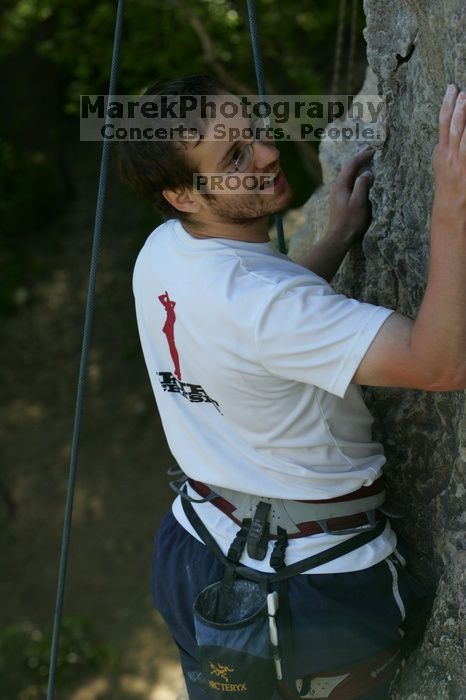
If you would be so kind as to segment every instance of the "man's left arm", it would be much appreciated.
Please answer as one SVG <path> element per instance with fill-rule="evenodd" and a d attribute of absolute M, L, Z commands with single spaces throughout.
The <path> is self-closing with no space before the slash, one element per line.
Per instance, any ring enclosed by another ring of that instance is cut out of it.
<path fill-rule="evenodd" d="M 348 161 L 343 168 L 331 187 L 330 204 L 330 220 L 327 234 L 324 238 L 313 246 L 311 250 L 296 261 L 327 281 L 330 282 L 338 270 L 351 246 L 367 231 L 371 218 L 370 206 L 368 195 L 373 179 L 372 173 L 368 170 L 359 175 L 360 170 L 369 163 L 374 153 L 373 149 L 367 147 Z"/>

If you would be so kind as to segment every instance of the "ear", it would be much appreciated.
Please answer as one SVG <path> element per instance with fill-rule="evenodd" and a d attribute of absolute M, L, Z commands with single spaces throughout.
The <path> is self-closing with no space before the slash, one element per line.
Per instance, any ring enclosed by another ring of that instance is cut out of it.
<path fill-rule="evenodd" d="M 180 211 L 191 213 L 197 213 L 200 208 L 199 200 L 195 197 L 193 191 L 190 189 L 185 187 L 181 187 L 172 190 L 168 189 L 164 189 L 162 193 L 164 197 L 169 203 L 173 207 Z"/>

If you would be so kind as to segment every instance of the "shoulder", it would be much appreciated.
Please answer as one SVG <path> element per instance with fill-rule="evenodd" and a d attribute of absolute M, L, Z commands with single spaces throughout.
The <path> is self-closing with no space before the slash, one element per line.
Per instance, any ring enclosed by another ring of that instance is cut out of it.
<path fill-rule="evenodd" d="M 276 252 L 271 243 L 258 249 L 251 248 L 232 250 L 233 256 L 236 260 L 239 268 L 252 282 L 274 293 L 298 292 L 300 288 L 328 289 L 331 293 L 331 288 L 327 282 L 307 269 L 291 260 L 286 256 Z"/>
<path fill-rule="evenodd" d="M 151 286 L 158 277 L 161 270 L 165 269 L 173 264 L 173 252 L 176 245 L 176 238 L 175 236 L 177 221 L 172 218 L 160 224 L 148 235 L 137 256 L 134 264 L 133 273 L 133 290 L 135 293 L 139 290 L 144 289 L 147 284 Z"/>

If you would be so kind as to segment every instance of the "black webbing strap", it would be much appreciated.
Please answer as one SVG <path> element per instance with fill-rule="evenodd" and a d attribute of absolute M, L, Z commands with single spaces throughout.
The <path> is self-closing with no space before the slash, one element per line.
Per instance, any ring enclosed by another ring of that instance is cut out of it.
<path fill-rule="evenodd" d="M 347 540 L 323 551 L 292 564 L 284 567 L 275 573 L 263 573 L 242 565 L 237 565 L 237 572 L 240 576 L 252 580 L 259 581 L 266 577 L 270 582 L 279 581 L 286 579 L 329 562 L 355 550 L 371 541 L 380 535 L 385 527 L 385 519 L 372 530 L 362 532 Z M 181 499 L 182 508 L 191 525 L 204 543 L 220 560 L 226 566 L 231 566 L 232 562 L 223 553 L 219 546 L 195 511 L 191 504 L 183 499 Z"/>
<path fill-rule="evenodd" d="M 249 531 L 251 526 L 251 519 L 248 518 L 243 520 L 240 530 L 237 533 L 229 549 L 227 556 L 228 559 L 235 563 L 239 562 L 240 559 L 246 545 L 247 540 Z"/>
<path fill-rule="evenodd" d="M 341 543 L 314 555 L 287 566 L 275 574 L 270 575 L 272 581 L 277 581 L 294 576 L 327 563 L 357 549 L 371 541 L 380 535 L 385 530 L 386 519 L 376 525 L 375 529 L 363 532 Z"/>
<path fill-rule="evenodd" d="M 270 558 L 270 565 L 275 571 L 279 571 L 285 567 L 285 559 L 286 549 L 288 545 L 288 534 L 286 530 L 278 525 L 277 530 L 277 539 L 273 549 L 272 554 Z"/>

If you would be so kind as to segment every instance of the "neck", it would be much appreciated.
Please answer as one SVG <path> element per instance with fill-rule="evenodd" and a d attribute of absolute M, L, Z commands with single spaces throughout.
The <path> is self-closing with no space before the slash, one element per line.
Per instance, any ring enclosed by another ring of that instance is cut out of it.
<path fill-rule="evenodd" d="M 184 227 L 190 235 L 196 238 L 222 238 L 241 241 L 258 243 L 270 241 L 268 230 L 268 215 L 257 219 L 251 219 L 244 222 L 224 221 L 226 220 L 214 221 L 198 221 L 183 223 Z"/>

